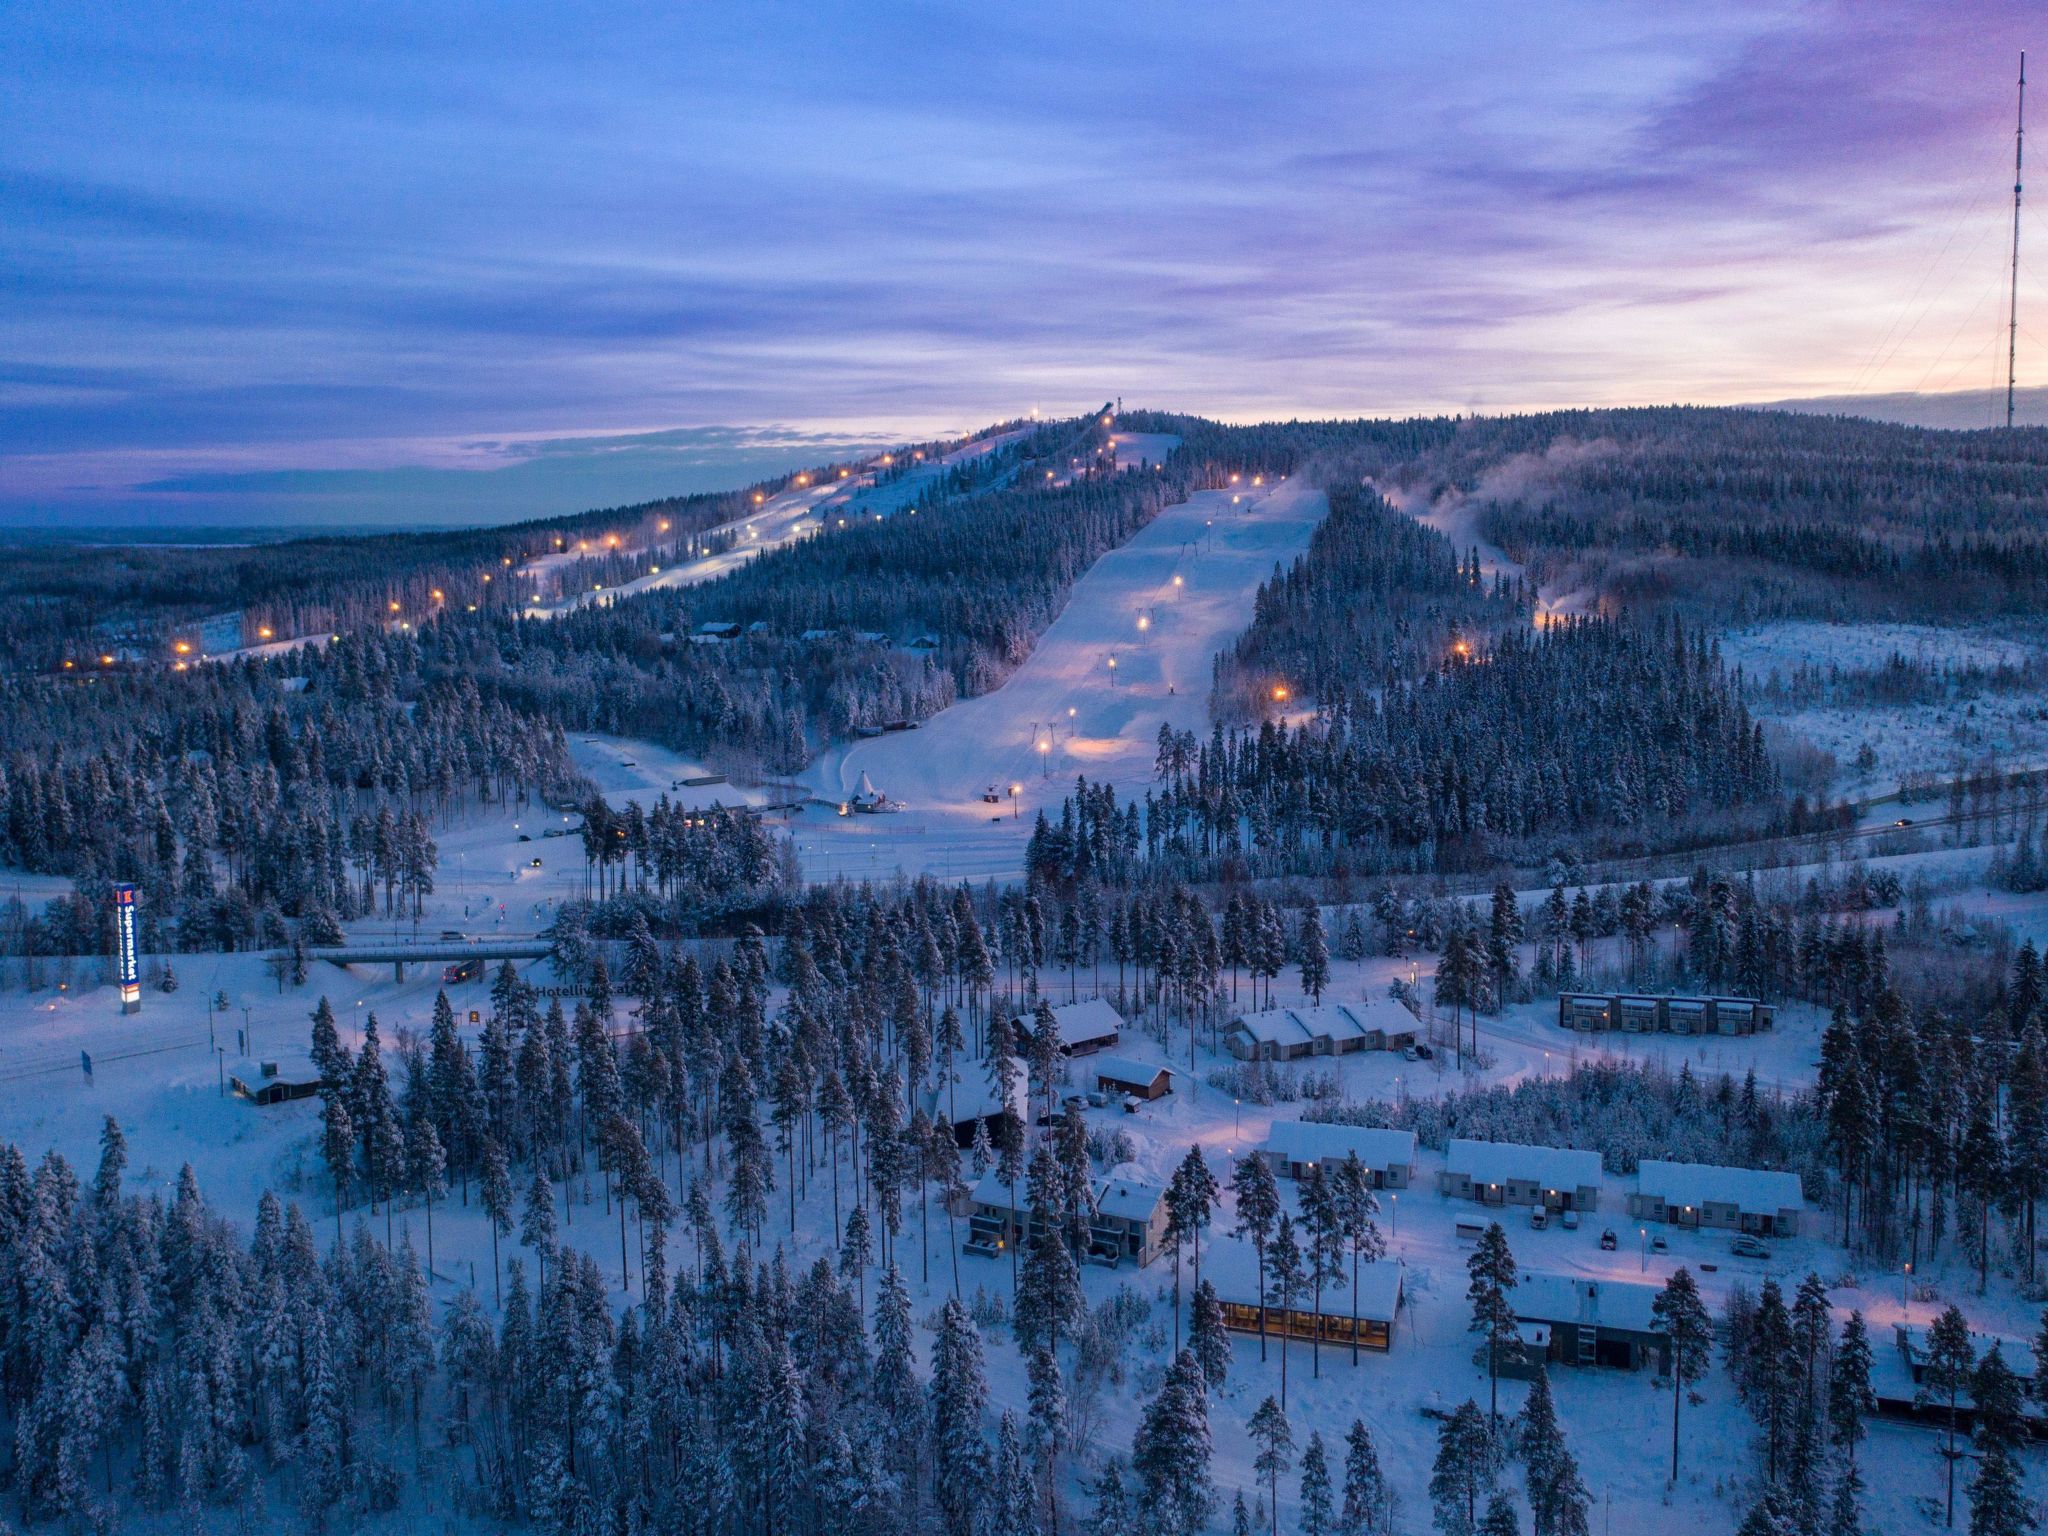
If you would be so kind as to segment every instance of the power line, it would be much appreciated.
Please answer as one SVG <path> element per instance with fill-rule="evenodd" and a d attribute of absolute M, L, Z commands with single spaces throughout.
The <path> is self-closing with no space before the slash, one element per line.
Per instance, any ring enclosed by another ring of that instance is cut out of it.
<path fill-rule="evenodd" d="M 2011 290 L 2008 333 L 2008 372 L 2006 425 L 2009 430 L 2014 424 L 2016 368 L 2017 312 L 2020 224 L 2023 176 L 2025 53 L 2021 50 L 2016 125 Z"/>

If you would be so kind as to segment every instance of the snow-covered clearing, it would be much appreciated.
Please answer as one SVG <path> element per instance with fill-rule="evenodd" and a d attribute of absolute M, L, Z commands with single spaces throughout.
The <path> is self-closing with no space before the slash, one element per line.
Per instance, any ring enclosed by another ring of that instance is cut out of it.
<path fill-rule="evenodd" d="M 1077 774 L 1132 792 L 1152 781 L 1159 726 L 1207 733 L 1211 657 L 1249 622 L 1257 585 L 1302 551 L 1328 505 L 1320 492 L 1298 481 L 1254 489 L 1208 491 L 1163 511 L 1126 545 L 1103 556 L 1075 585 L 1064 610 L 1002 688 L 945 709 L 915 730 L 862 741 L 826 752 L 802 777 L 825 801 L 792 824 L 805 873 L 812 880 L 926 871 L 950 879 L 1018 876 L 1034 814 L 1056 808 Z M 905 809 L 899 814 L 838 816 L 835 805 L 857 789 L 862 774 Z"/>
<path fill-rule="evenodd" d="M 1784 737 L 1807 743 L 1835 759 L 1834 791 L 1859 795 L 1890 795 L 1909 777 L 1952 777 L 1968 773 L 1989 760 L 2006 769 L 2048 763 L 2048 690 L 1956 687 L 1940 703 L 1779 706 L 1760 700 L 1757 712 Z M 1720 639 L 1723 660 L 1760 684 L 1775 676 L 1788 681 L 1798 668 L 1869 671 L 1881 668 L 1895 655 L 1926 667 L 2019 667 L 2048 658 L 2048 636 L 2028 626 L 1942 628 L 1914 624 L 1789 621 L 1731 633 Z M 1875 762 L 1865 774 L 1854 763 L 1867 744 Z"/>

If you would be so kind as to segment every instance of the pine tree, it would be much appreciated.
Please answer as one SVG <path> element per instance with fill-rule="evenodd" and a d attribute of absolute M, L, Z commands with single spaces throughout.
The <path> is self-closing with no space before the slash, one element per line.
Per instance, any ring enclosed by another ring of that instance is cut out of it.
<path fill-rule="evenodd" d="M 1519 1520 L 1512 1498 L 1502 1489 L 1495 1492 L 1489 1501 L 1478 1528 L 1478 1536 L 1520 1536 Z"/>
<path fill-rule="evenodd" d="M 1191 1307 L 1189 1348 L 1202 1367 L 1205 1380 L 1211 1390 L 1220 1390 L 1226 1381 L 1232 1353 L 1223 1307 L 1212 1282 L 1202 1281 L 1196 1286 Z"/>
<path fill-rule="evenodd" d="M 1391 1530 L 1388 1486 L 1382 1471 L 1371 1432 L 1362 1420 L 1355 1418 L 1346 1436 L 1345 1481 L 1340 1521 L 1345 1536 L 1380 1536 Z"/>
<path fill-rule="evenodd" d="M 1876 1406 L 1871 1382 L 1872 1354 L 1867 1328 L 1861 1312 L 1853 1310 L 1833 1353 L 1829 1379 L 1827 1411 L 1830 1438 L 1853 1472 L 1857 1445 L 1865 1435 L 1863 1420 Z"/>
<path fill-rule="evenodd" d="M 1486 1338 L 1491 1402 L 1489 1412 L 1491 1421 L 1498 1422 L 1498 1377 L 1501 1351 L 1518 1337 L 1518 1324 L 1509 1294 L 1518 1283 L 1516 1266 L 1501 1223 L 1491 1222 L 1468 1260 L 1468 1297 L 1474 1313 L 1468 1330 Z"/>
<path fill-rule="evenodd" d="M 1300 976 L 1302 990 L 1310 994 L 1316 1004 L 1320 1006 L 1321 993 L 1329 984 L 1329 959 L 1326 933 L 1319 906 L 1311 905 L 1303 912 L 1299 933 Z"/>
<path fill-rule="evenodd" d="M 1954 1525 L 1956 1463 L 1962 1454 L 1955 1447 L 1960 1401 L 1969 1392 L 1976 1364 L 1975 1354 L 1966 1320 L 1953 1304 L 1938 1316 L 1927 1337 L 1927 1358 L 1915 1402 L 1941 1405 L 1947 1413 L 1942 1454 L 1946 1465 L 1947 1525 Z"/>
<path fill-rule="evenodd" d="M 1255 1473 L 1266 1480 L 1267 1500 L 1271 1514 L 1270 1532 L 1277 1536 L 1278 1524 L 1277 1488 L 1279 1476 L 1292 1467 L 1293 1436 L 1285 1412 L 1273 1396 L 1267 1396 L 1247 1422 L 1246 1433 L 1257 1448 L 1253 1463 Z"/>
<path fill-rule="evenodd" d="M 933 1347 L 931 1381 L 929 1391 L 934 1496 L 950 1536 L 972 1536 L 987 1474 L 987 1449 L 980 1425 L 987 1398 L 981 1337 L 959 1301 L 950 1297 L 941 1308 L 938 1334 Z"/>
<path fill-rule="evenodd" d="M 1673 1414 L 1671 1482 L 1675 1484 L 1678 1476 L 1681 1409 L 1686 1390 L 1704 1376 L 1710 1363 L 1713 1334 L 1713 1322 L 1689 1269 L 1681 1265 L 1652 1303 L 1652 1314 L 1656 1325 L 1669 1341 L 1668 1360 L 1673 1382 Z"/>
<path fill-rule="evenodd" d="M 1446 1536 L 1473 1536 L 1477 1523 L 1479 1500 L 1494 1485 L 1496 1448 L 1487 1417 L 1470 1398 L 1442 1422 L 1429 1488 L 1437 1526 Z"/>
<path fill-rule="evenodd" d="M 1334 1505 L 1331 1479 L 1321 1435 L 1312 1431 L 1302 1457 L 1299 1495 L 1301 1536 L 1330 1536 L 1334 1529 Z"/>
<path fill-rule="evenodd" d="M 1210 1479 L 1211 1440 L 1201 1368 L 1188 1350 L 1176 1355 L 1153 1402 L 1148 1406 L 1134 1440 L 1131 1466 L 1139 1481 L 1139 1510 L 1145 1529 L 1166 1536 L 1192 1536 L 1204 1526 L 1215 1501 Z"/>
<path fill-rule="evenodd" d="M 1254 1247 L 1260 1321 L 1261 1363 L 1266 1360 L 1265 1287 L 1267 1247 L 1272 1238 L 1281 1213 L 1280 1196 L 1271 1168 L 1262 1154 L 1252 1151 L 1237 1163 L 1232 1177 L 1236 1199 L 1237 1224 L 1232 1235 L 1240 1239 L 1249 1237 Z"/>

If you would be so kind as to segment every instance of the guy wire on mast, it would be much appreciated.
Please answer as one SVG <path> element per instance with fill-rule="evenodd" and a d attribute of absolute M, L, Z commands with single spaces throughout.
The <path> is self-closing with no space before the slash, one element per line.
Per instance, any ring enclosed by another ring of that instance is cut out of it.
<path fill-rule="evenodd" d="M 2007 429 L 2013 428 L 2015 416 L 2017 297 L 2024 135 L 2025 51 L 2021 50 L 2015 144 L 2015 178 L 2010 300 L 2009 307 Z"/>

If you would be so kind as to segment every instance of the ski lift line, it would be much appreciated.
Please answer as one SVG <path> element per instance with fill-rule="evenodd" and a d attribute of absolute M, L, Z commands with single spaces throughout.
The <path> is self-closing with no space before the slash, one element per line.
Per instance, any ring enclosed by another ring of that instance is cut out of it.
<path fill-rule="evenodd" d="M 1951 350 L 1966 330 L 1980 323 L 1980 314 L 1987 298 L 1997 300 L 2003 298 L 2001 282 L 1984 291 L 1955 329 L 1936 357 L 1913 387 L 1912 393 L 1918 393 L 1924 390 L 1928 380 L 1946 361 Z"/>
<path fill-rule="evenodd" d="M 1863 382 L 1867 383 L 1883 373 L 1925 322 L 1942 304 L 1963 274 L 1972 269 L 1992 230 L 1988 221 L 1963 259 L 1948 275 L 1937 292 L 1929 298 L 1910 326 L 1878 361 Z M 1997 287 L 2002 291 L 2002 275 Z"/>
<path fill-rule="evenodd" d="M 194 1040 L 115 1053 L 95 1051 L 93 1058 L 95 1067 L 105 1064 L 189 1049 L 205 1049 L 208 1042 L 194 1038 Z M 77 1070 L 78 1063 L 75 1055 L 69 1055 L 61 1062 L 46 1065 L 30 1066 L 0 1073 L 0 1083 L 16 1082 L 39 1076 L 54 1075 Z"/>

